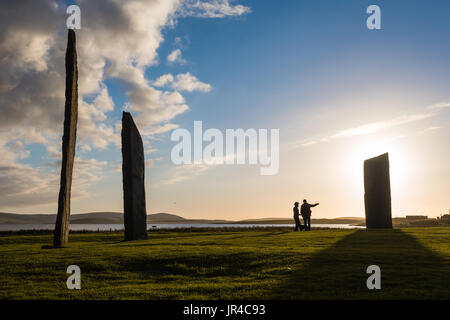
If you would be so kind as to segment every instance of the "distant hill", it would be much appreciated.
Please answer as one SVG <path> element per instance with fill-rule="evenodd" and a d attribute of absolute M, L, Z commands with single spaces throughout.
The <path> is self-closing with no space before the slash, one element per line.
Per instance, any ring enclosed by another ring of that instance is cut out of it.
<path fill-rule="evenodd" d="M 147 223 L 150 227 L 153 224 L 262 224 L 293 224 L 293 218 L 272 218 L 250 219 L 236 221 L 224 220 L 192 219 L 187 219 L 175 214 L 165 213 L 156 213 L 147 215 Z M 72 214 L 70 217 L 70 224 L 123 224 L 123 213 L 117 212 L 93 212 L 91 213 Z M 26 214 L 0 213 L 0 224 L 54 224 L 56 219 L 56 214 Z M 450 221 L 432 219 L 418 220 L 408 220 L 404 218 L 393 218 L 393 223 L 394 227 L 414 227 L 450 225 Z M 361 226 L 365 226 L 365 219 L 361 217 L 340 217 L 331 219 L 319 218 L 312 218 L 311 224 L 347 224 Z"/>
<path fill-rule="evenodd" d="M 181 223 L 186 221 L 186 219 L 180 216 L 172 214 L 166 213 L 157 213 L 155 214 L 151 214 L 147 216 L 147 221 L 150 222 L 161 221 L 177 223 Z"/>
<path fill-rule="evenodd" d="M 123 213 L 117 212 L 93 212 L 91 213 L 71 214 L 70 219 L 70 223 L 77 224 L 123 224 Z M 0 213 L 0 224 L 54 224 L 56 220 L 56 214 L 24 214 L 4 213 Z M 226 223 L 226 220 L 187 219 L 177 215 L 166 213 L 156 213 L 147 215 L 147 223 L 151 224 L 178 223 Z"/>
<path fill-rule="evenodd" d="M 56 220 L 56 214 L 24 214 L 4 213 L 0 213 L 0 224 L 54 224 Z M 104 223 L 123 223 L 123 214 L 115 212 L 93 212 L 95 213 L 72 214 L 70 217 L 70 222 L 75 224 Z"/>
<path fill-rule="evenodd" d="M 196 219 L 186 219 L 178 215 L 166 213 L 157 213 L 147 215 L 147 224 L 167 224 L 182 223 L 199 224 L 203 223 L 240 224 L 293 224 L 293 218 L 272 218 L 250 219 L 242 220 L 238 221 L 222 220 Z M 123 224 L 123 213 L 117 212 L 93 212 L 91 213 L 72 214 L 70 218 L 70 223 L 75 224 Z M 0 224 L 54 224 L 56 219 L 56 214 L 26 214 L 0 213 Z M 325 219 L 312 219 L 312 223 L 319 224 L 348 224 L 363 223 L 365 218 L 350 217 L 345 218 Z"/>
<path fill-rule="evenodd" d="M 158 223 L 188 223 L 192 224 L 211 223 L 226 223 L 229 221 L 225 220 L 220 220 L 198 219 L 186 219 L 180 216 L 172 214 L 166 213 L 155 213 L 157 214 L 153 214 L 147 215 L 147 223 L 151 224 L 153 223 L 157 224 Z"/>

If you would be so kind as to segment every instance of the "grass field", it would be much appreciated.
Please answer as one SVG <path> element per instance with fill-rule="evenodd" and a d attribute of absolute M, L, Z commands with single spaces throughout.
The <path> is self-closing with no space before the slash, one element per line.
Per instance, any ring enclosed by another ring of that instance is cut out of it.
<path fill-rule="evenodd" d="M 432 228 L 415 228 L 373 231 L 358 230 L 314 230 L 308 233 L 278 229 L 238 231 L 208 230 L 191 232 L 171 231 L 150 232 L 147 241 L 122 242 L 123 233 L 99 233 L 71 234 L 67 248 L 47 249 L 41 247 L 52 244 L 52 234 L 36 235 L 0 235 L 0 299 L 434 299 L 450 299 L 450 227 Z M 67 265 L 76 264 L 81 268 L 82 290 L 70 290 L 66 289 Z M 366 267 L 373 264 L 381 266 L 381 290 L 368 290 L 366 286 Z"/>

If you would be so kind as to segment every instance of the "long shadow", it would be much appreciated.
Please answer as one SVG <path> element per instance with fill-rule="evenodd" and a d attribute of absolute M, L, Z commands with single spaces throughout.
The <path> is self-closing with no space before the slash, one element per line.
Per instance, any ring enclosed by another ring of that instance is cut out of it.
<path fill-rule="evenodd" d="M 270 232 L 266 231 L 265 233 L 261 234 L 260 233 L 256 234 L 249 234 L 247 233 L 244 235 L 243 236 L 241 232 L 240 234 L 242 235 L 238 235 L 236 236 L 227 238 L 226 240 L 233 240 L 243 238 L 250 238 L 254 237 L 259 238 L 263 238 L 277 236 L 291 232 L 291 230 L 287 231 L 272 231 Z"/>
<path fill-rule="evenodd" d="M 359 230 L 345 237 L 334 245 L 312 256 L 306 264 L 293 271 L 273 292 L 272 298 L 277 299 L 438 299 L 450 299 L 450 261 L 443 258 L 422 245 L 416 238 L 401 231 L 402 230 Z M 367 278 L 371 275 L 366 273 L 368 265 L 378 265 L 381 270 L 381 290 L 369 290 L 366 284 Z"/>
<path fill-rule="evenodd" d="M 249 268 L 261 268 L 262 263 L 258 259 L 261 255 L 249 253 L 235 253 L 231 254 L 220 254 L 198 255 L 186 256 L 182 257 L 176 256 L 168 258 L 159 258 L 155 259 L 150 256 L 144 256 L 131 259 L 124 257 L 115 257 L 114 262 L 120 266 L 120 270 L 139 274 L 143 278 L 168 275 L 175 276 L 189 276 L 194 277 L 199 276 L 203 277 L 230 276 L 239 276 L 246 273 Z M 88 266 L 89 271 L 100 271 L 103 269 L 94 270 L 97 266 L 92 266 L 92 270 Z M 168 281 L 167 278 L 162 281 Z"/>
<path fill-rule="evenodd" d="M 220 233 L 221 236 L 226 236 L 223 241 L 230 241 L 243 238 L 247 239 L 252 237 L 263 238 L 282 235 L 283 234 L 289 233 L 292 231 L 278 231 L 266 232 L 262 234 L 258 233 L 254 235 L 250 233 L 245 233 L 244 235 L 240 232 Z M 193 242 L 192 239 L 197 239 L 201 237 L 214 237 L 218 235 L 218 233 L 213 233 L 209 234 L 193 234 L 191 238 L 186 238 L 186 234 L 182 234 L 182 236 L 176 236 L 172 237 L 176 240 L 179 238 L 187 240 L 185 242 L 179 243 L 179 245 L 188 246 L 198 246 L 217 245 L 217 240 L 212 240 L 209 242 L 199 242 L 197 241 Z M 148 241 L 146 242 L 140 242 L 136 241 L 132 243 L 134 247 L 157 247 L 163 245 L 173 245 L 173 242 L 155 242 L 153 243 Z M 112 243 L 117 245 L 117 247 L 130 246 L 128 245 L 132 242 L 120 240 L 122 241 Z M 151 234 L 149 234 L 149 238 L 151 241 Z"/>

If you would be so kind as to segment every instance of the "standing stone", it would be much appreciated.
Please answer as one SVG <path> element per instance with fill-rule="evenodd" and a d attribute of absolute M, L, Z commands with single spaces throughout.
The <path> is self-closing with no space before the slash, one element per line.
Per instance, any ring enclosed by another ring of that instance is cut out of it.
<path fill-rule="evenodd" d="M 62 139 L 62 157 L 61 174 L 57 216 L 54 233 L 54 246 L 56 247 L 65 245 L 68 241 L 69 230 L 70 210 L 71 191 L 73 168 L 75 152 L 78 111 L 78 92 L 77 83 L 78 77 L 76 43 L 76 39 L 74 30 L 69 29 L 67 47 L 65 59 L 66 77 L 65 106 L 64 131 Z"/>
<path fill-rule="evenodd" d="M 125 240 L 130 240 L 147 239 L 147 233 L 145 187 L 145 164 L 144 151 L 142 139 L 130 113 L 123 112 L 121 137 L 122 141 L 122 157 L 123 161 L 122 165 L 123 183 L 124 209 Z"/>
<path fill-rule="evenodd" d="M 367 229 L 384 228 L 392 228 L 391 202 L 389 163 L 388 152 L 377 157 L 365 160 L 364 163 L 364 176 L 365 198 L 365 205 L 366 225 Z"/>

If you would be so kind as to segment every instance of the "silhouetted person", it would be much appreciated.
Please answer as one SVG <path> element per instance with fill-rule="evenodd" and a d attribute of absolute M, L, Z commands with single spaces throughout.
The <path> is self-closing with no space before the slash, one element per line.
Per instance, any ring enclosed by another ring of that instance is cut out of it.
<path fill-rule="evenodd" d="M 305 198 L 301 207 L 301 214 L 303 218 L 305 225 L 305 231 L 310 231 L 311 229 L 310 219 L 311 217 L 311 207 L 315 207 L 315 206 L 319 205 L 319 203 L 311 204 L 307 203 L 307 201 Z"/>
<path fill-rule="evenodd" d="M 297 202 L 294 203 L 293 214 L 294 212 L 295 227 L 294 231 L 298 231 L 300 229 L 301 232 L 304 228 L 304 227 L 305 226 L 301 225 L 299 217 L 299 207 L 298 209 L 299 203 Z"/>

